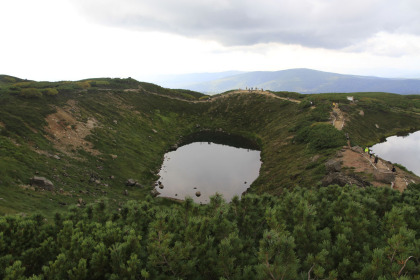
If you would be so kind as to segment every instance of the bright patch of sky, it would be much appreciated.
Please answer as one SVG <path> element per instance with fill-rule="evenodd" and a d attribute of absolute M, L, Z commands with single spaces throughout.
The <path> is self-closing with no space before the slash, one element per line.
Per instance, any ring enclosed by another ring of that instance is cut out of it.
<path fill-rule="evenodd" d="M 2 35 L 0 73 L 35 80 L 74 80 L 95 77 L 130 77 L 146 81 L 152 75 L 226 71 L 230 70 L 251 71 L 272 71 L 296 68 L 307 68 L 338 73 L 392 77 L 409 77 L 420 78 L 420 2 L 416 0 L 356 0 L 352 1 L 332 0 L 202 0 L 45 0 L 2 0 L 0 4 L 0 30 Z"/>

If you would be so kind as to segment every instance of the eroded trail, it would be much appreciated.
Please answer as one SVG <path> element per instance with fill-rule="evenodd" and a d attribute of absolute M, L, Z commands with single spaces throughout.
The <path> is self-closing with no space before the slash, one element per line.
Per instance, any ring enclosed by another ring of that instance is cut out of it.
<path fill-rule="evenodd" d="M 345 122 L 345 118 L 343 113 L 339 108 L 338 103 L 334 103 L 333 111 L 332 112 L 333 124 L 336 129 L 341 130 L 343 129 Z"/>
<path fill-rule="evenodd" d="M 353 148 L 345 147 L 341 152 L 339 157 L 343 167 L 353 172 L 369 179 L 368 181 L 374 186 L 381 186 L 388 185 L 390 188 L 401 191 L 405 190 L 410 183 L 418 183 L 420 182 L 419 178 L 397 167 L 395 172 L 392 172 L 392 164 L 378 157 L 378 163 L 374 162 L 375 157 L 363 152 L 360 148 L 354 147 Z"/>
<path fill-rule="evenodd" d="M 145 91 L 149 94 L 151 94 L 168 98 L 182 101 L 192 103 L 213 102 L 220 99 L 227 98 L 225 97 L 241 94 L 257 94 L 270 97 L 295 103 L 300 103 L 301 101 L 296 99 L 281 97 L 275 94 L 268 91 L 256 90 L 236 90 L 231 92 L 214 96 L 209 96 L 209 98 L 201 100 L 189 100 L 181 98 L 157 93 L 148 91 Z M 127 89 L 123 91 L 130 92 L 139 92 L 143 90 L 145 90 L 141 88 L 137 89 Z"/>

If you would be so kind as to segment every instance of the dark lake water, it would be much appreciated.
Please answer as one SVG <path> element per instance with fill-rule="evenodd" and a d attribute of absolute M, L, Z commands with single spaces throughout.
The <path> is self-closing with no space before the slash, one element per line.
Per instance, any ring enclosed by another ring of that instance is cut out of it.
<path fill-rule="evenodd" d="M 386 160 L 394 163 L 398 163 L 404 166 L 409 170 L 420 176 L 420 131 L 410 134 L 407 136 L 392 136 L 387 138 L 385 142 L 377 144 L 372 147 L 372 151 L 380 157 Z"/>
<path fill-rule="evenodd" d="M 179 199 L 183 199 L 187 196 L 192 197 L 196 202 L 209 203 L 209 197 L 215 194 L 216 192 L 222 194 L 225 200 L 229 201 L 236 195 L 240 196 L 259 175 L 259 170 L 261 165 L 260 156 L 260 151 L 235 147 L 207 142 L 196 142 L 181 147 L 174 151 L 165 154 L 163 165 L 159 174 L 161 178 L 159 180 L 163 186 L 163 189 L 156 187 L 162 197 L 169 197 Z M 200 197 L 195 196 L 197 191 L 201 193 Z"/>

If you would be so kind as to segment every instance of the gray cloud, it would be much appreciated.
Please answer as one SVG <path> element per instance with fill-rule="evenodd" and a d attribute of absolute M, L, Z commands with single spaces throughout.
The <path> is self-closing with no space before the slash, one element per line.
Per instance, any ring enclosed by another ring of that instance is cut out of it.
<path fill-rule="evenodd" d="M 334 0 L 182 0 L 73 0 L 85 15 L 103 24 L 141 30 L 159 31 L 172 33 L 190 37 L 216 40 L 225 45 L 253 45 L 259 43 L 276 42 L 290 44 L 297 44 L 309 47 L 319 47 L 331 49 L 340 49 L 357 44 L 380 32 L 413 34 L 420 35 L 420 0 L 354 0 L 350 1 Z"/>

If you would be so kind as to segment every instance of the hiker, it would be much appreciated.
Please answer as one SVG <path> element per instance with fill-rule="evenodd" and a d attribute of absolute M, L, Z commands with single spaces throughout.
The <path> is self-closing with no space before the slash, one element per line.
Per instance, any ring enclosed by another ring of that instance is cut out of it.
<path fill-rule="evenodd" d="M 369 154 L 370 158 L 371 158 L 373 154 L 372 150 L 369 149 Z"/>
<path fill-rule="evenodd" d="M 377 155 L 376 154 L 374 161 L 375 164 L 377 164 L 379 159 Z"/>
<path fill-rule="evenodd" d="M 369 148 L 367 146 L 364 151 L 366 152 L 364 153 L 369 153 Z"/>
<path fill-rule="evenodd" d="M 392 166 L 392 172 L 394 172 L 395 174 L 396 170 L 395 166 Z"/>

